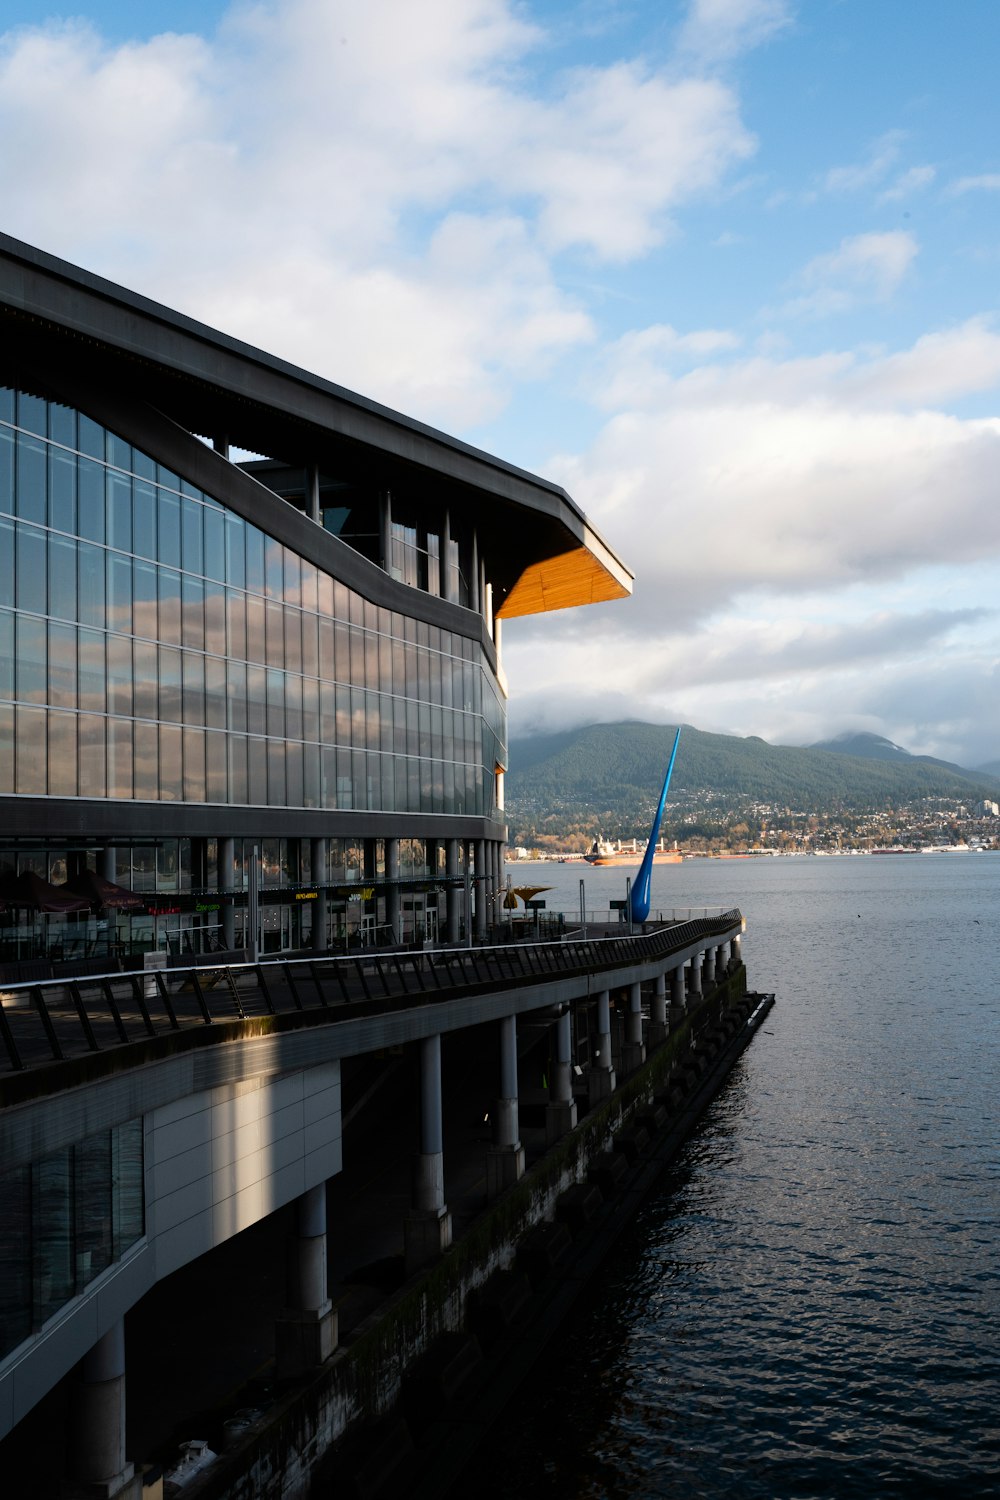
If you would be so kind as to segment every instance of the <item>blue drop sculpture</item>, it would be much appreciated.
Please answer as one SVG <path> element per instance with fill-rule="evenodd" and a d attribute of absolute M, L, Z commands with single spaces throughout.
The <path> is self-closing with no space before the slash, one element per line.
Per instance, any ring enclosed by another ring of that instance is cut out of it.
<path fill-rule="evenodd" d="M 678 726 L 648 844 L 630 895 L 630 914 L 632 922 L 643 923 L 649 915 L 651 896 L 651 874 L 659 833 L 680 736 L 680 726 Z"/>

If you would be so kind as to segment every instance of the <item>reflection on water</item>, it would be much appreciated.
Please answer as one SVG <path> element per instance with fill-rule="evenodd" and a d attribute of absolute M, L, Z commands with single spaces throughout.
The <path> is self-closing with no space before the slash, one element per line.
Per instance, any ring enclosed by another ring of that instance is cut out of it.
<path fill-rule="evenodd" d="M 744 948 L 752 987 L 777 991 L 778 1003 L 713 1109 L 586 1299 L 476 1466 L 477 1493 L 487 1500 L 543 1496 L 616 1497 L 1000 1496 L 1000 1159 L 996 1124 L 1000 1007 L 995 950 L 1000 897 L 1000 855 L 779 860 L 655 867 L 653 905 L 740 905 L 749 920 Z M 549 906 L 578 906 L 578 870 L 555 866 Z M 587 905 L 618 895 L 621 871 L 587 871 Z"/>

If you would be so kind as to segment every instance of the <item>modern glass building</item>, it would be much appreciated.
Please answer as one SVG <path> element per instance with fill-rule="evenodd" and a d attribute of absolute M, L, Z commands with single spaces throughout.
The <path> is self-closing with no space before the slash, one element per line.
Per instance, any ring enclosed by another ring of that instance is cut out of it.
<path fill-rule="evenodd" d="M 502 879 L 507 698 L 500 653 L 503 618 L 627 595 L 632 578 L 562 489 L 9 238 L 0 235 L 0 963 L 12 979 L 25 964 L 81 967 L 165 950 L 175 958 L 236 949 L 336 951 L 354 943 L 460 939 L 469 924 L 482 936 L 492 924 Z"/>

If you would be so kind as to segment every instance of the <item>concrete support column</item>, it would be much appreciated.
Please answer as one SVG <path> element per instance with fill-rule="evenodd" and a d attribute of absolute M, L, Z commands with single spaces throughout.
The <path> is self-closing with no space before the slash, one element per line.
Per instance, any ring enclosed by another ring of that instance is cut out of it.
<path fill-rule="evenodd" d="M 703 967 L 702 971 L 703 987 L 706 991 L 713 984 L 715 977 L 715 951 L 713 947 L 709 947 L 704 951 L 703 958 Z"/>
<path fill-rule="evenodd" d="M 451 1244 L 451 1218 L 445 1203 L 444 1188 L 441 1055 L 440 1035 L 435 1035 L 419 1041 L 420 1093 L 420 1152 L 413 1158 L 412 1208 L 404 1226 L 404 1255 L 406 1275 L 438 1257 Z"/>
<path fill-rule="evenodd" d="M 232 891 L 235 884 L 235 843 L 233 837 L 223 837 L 218 840 L 218 880 L 220 891 Z M 227 949 L 234 949 L 236 944 L 235 909 L 232 898 L 223 900 L 222 911 L 223 945 Z"/>
<path fill-rule="evenodd" d="M 455 885 L 448 885 L 446 899 L 447 919 L 447 942 L 458 943 L 461 935 L 461 923 L 462 889 Z M 451 879 L 457 879 L 460 873 L 459 848 L 459 839 L 451 838 L 446 841 L 446 874 Z"/>
<path fill-rule="evenodd" d="M 79 1382 L 74 1391 L 71 1420 L 69 1467 L 73 1482 L 81 1487 L 79 1492 L 110 1500 L 130 1500 L 141 1495 L 141 1480 L 125 1457 L 125 1363 L 124 1320 L 119 1320 L 90 1350 L 82 1362 Z"/>
<path fill-rule="evenodd" d="M 624 1044 L 622 1054 L 622 1065 L 624 1073 L 632 1073 L 645 1062 L 646 1050 L 643 1041 L 641 1003 L 641 982 L 633 982 L 629 987 L 629 995 Z"/>
<path fill-rule="evenodd" d="M 218 433 L 212 439 L 214 451 L 219 454 L 228 461 L 230 454 L 230 443 L 228 434 L 224 433 Z"/>
<path fill-rule="evenodd" d="M 328 900 L 326 886 L 328 875 L 328 840 L 324 838 L 313 838 L 310 842 L 310 861 L 312 882 L 317 886 L 318 892 L 312 915 L 312 948 L 317 951 L 325 951 L 328 946 Z"/>
<path fill-rule="evenodd" d="M 441 532 L 441 554 L 440 558 L 441 576 L 441 595 L 447 602 L 454 602 L 454 592 L 450 562 L 452 533 L 450 512 L 446 510 L 443 517 Z"/>
<path fill-rule="evenodd" d="M 385 874 L 387 882 L 386 891 L 386 920 L 392 931 L 392 941 L 397 943 L 401 941 L 401 897 L 398 883 L 400 867 L 398 838 L 385 838 Z"/>
<path fill-rule="evenodd" d="M 693 999 L 702 995 L 702 964 L 700 956 L 696 955 L 690 962 L 689 973 L 688 994 Z"/>
<path fill-rule="evenodd" d="M 595 1061 L 588 1076 L 588 1094 L 591 1107 L 598 1101 L 608 1097 L 614 1090 L 616 1081 L 612 1060 L 610 1017 L 610 998 L 608 990 L 601 990 L 597 997 L 597 1049 Z"/>
<path fill-rule="evenodd" d="M 717 946 L 715 958 L 715 973 L 718 980 L 724 979 L 728 971 L 727 964 L 727 945 L 723 943 Z"/>
<path fill-rule="evenodd" d="M 317 464 L 313 463 L 306 467 L 306 512 L 310 520 L 317 524 L 322 526 L 322 517 L 320 503 L 319 469 Z"/>
<path fill-rule="evenodd" d="M 117 883 L 116 874 L 116 851 L 114 847 L 106 846 L 98 850 L 97 861 L 97 873 L 105 879 Z"/>
<path fill-rule="evenodd" d="M 577 1108 L 572 1091 L 572 1050 L 571 1013 L 568 1006 L 559 1016 L 554 1029 L 554 1048 L 549 1102 L 546 1108 L 546 1139 L 549 1146 L 577 1125 Z"/>
<path fill-rule="evenodd" d="M 475 911 L 475 932 L 478 939 L 485 940 L 487 929 L 488 896 L 489 896 L 486 868 L 486 839 L 476 839 L 475 844 L 475 861 L 474 865 L 475 881 L 474 895 Z"/>
<path fill-rule="evenodd" d="M 477 532 L 473 530 L 471 541 L 471 551 L 469 575 L 469 607 L 476 612 L 481 611 L 480 576 L 480 568 Z"/>
<path fill-rule="evenodd" d="M 731 941 L 731 962 L 734 967 L 738 967 L 742 962 L 742 956 L 741 949 L 742 945 L 741 938 L 741 934 L 735 934 Z"/>
<path fill-rule="evenodd" d="M 671 1022 L 676 1025 L 684 1016 L 686 1008 L 685 972 L 683 964 L 671 971 L 671 995 L 670 999 L 671 1013 Z"/>
<path fill-rule="evenodd" d="M 295 1378 L 321 1365 L 336 1350 L 338 1338 L 338 1319 L 327 1292 L 326 1183 L 306 1191 L 296 1202 L 296 1228 L 287 1245 L 287 1305 L 276 1324 L 276 1365 L 279 1379 Z"/>
<path fill-rule="evenodd" d="M 384 491 L 379 496 L 379 549 L 380 565 L 385 572 L 391 572 L 391 530 L 392 520 L 391 497 L 388 491 Z"/>
<path fill-rule="evenodd" d="M 525 1153 L 519 1137 L 516 1016 L 502 1018 L 500 1025 L 500 1095 L 494 1106 L 493 1119 L 494 1142 L 487 1154 L 487 1198 L 492 1200 L 524 1175 Z"/>
<path fill-rule="evenodd" d="M 666 1007 L 666 975 L 662 973 L 655 977 L 653 994 L 651 999 L 648 1038 L 648 1045 L 650 1049 L 661 1046 L 668 1034 Z"/>

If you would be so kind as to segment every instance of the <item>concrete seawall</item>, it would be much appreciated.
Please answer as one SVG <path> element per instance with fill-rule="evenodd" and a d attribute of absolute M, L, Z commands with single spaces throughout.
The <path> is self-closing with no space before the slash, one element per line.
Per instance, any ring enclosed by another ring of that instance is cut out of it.
<path fill-rule="evenodd" d="M 758 1018 L 772 997 L 748 997 L 743 965 L 697 1002 L 641 1067 L 482 1212 L 435 1265 L 410 1280 L 364 1321 L 315 1375 L 293 1386 L 238 1434 L 230 1428 L 226 1451 L 180 1490 L 186 1500 L 282 1500 L 309 1495 L 444 1495 L 484 1431 L 530 1367 L 649 1190 L 679 1150 L 754 1034 Z"/>

